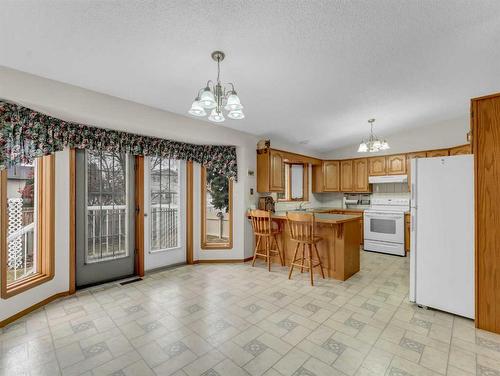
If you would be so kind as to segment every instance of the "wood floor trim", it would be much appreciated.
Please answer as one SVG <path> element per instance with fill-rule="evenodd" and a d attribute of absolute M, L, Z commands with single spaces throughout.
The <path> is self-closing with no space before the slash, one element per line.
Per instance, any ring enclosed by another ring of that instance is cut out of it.
<path fill-rule="evenodd" d="M 12 316 L 0 321 L 0 328 L 2 328 L 24 316 L 51 302 L 55 300 L 69 295 L 70 294 L 69 290 L 64 292 L 61 292 L 53 295 L 19 312 Z"/>
<path fill-rule="evenodd" d="M 254 258 L 252 257 L 254 256 L 243 259 L 222 259 L 202 260 L 197 260 L 193 262 L 193 264 L 212 263 L 242 263 L 250 261 Z"/>

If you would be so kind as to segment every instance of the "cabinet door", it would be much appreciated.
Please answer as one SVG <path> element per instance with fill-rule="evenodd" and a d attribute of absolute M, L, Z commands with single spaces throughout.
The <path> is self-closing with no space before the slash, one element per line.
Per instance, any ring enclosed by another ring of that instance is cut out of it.
<path fill-rule="evenodd" d="M 385 175 L 386 173 L 386 159 L 384 156 L 369 158 L 369 174 L 370 176 Z"/>
<path fill-rule="evenodd" d="M 408 188 L 410 192 L 411 190 L 411 160 L 415 158 L 426 158 L 428 154 L 424 151 L 422 152 L 418 152 L 410 153 L 406 154 L 406 169 L 408 180 Z"/>
<path fill-rule="evenodd" d="M 402 175 L 406 173 L 406 159 L 405 155 L 392 155 L 386 157 L 386 166 L 387 174 L 390 175 Z"/>
<path fill-rule="evenodd" d="M 339 161 L 324 161 L 323 164 L 324 191 L 331 192 L 338 192 L 340 187 L 340 165 Z"/>
<path fill-rule="evenodd" d="M 469 144 L 465 145 L 464 145 L 456 147 L 450 149 L 450 156 L 467 154 L 471 154 L 471 148 Z"/>
<path fill-rule="evenodd" d="M 271 150 L 270 155 L 270 191 L 277 191 L 279 192 L 284 191 L 285 187 L 284 176 L 284 158 L 282 154 L 278 152 Z"/>
<path fill-rule="evenodd" d="M 359 192 L 365 192 L 369 191 L 368 174 L 368 161 L 365 157 L 364 159 L 358 159 L 354 160 L 354 191 Z"/>
<path fill-rule="evenodd" d="M 428 151 L 427 150 L 426 157 L 437 157 L 448 156 L 449 154 L 449 153 L 448 149 L 444 149 L 440 150 L 436 150 Z"/>
<path fill-rule="evenodd" d="M 340 165 L 341 169 L 341 191 L 344 192 L 352 192 L 353 190 L 353 161 L 351 160 L 343 160 L 345 161 L 341 161 Z"/>

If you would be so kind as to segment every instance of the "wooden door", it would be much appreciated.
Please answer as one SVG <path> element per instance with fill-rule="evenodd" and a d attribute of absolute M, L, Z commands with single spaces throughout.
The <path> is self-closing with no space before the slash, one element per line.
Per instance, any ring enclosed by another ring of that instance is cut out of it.
<path fill-rule="evenodd" d="M 476 288 L 476 326 L 482 329 L 500 333 L 500 204 L 500 146 L 500 94 L 477 99 L 472 101 L 472 113 L 473 149 L 475 161 L 475 244 Z"/>
<path fill-rule="evenodd" d="M 421 152 L 417 152 L 411 153 L 406 154 L 406 171 L 408 179 L 408 185 L 410 192 L 411 190 L 411 160 L 415 158 L 426 158 L 428 154 L 424 151 Z"/>
<path fill-rule="evenodd" d="M 270 153 L 270 191 L 275 192 L 275 191 L 280 192 L 284 191 L 285 187 L 284 160 L 283 154 L 277 151 L 271 150 Z"/>
<path fill-rule="evenodd" d="M 448 156 L 449 154 L 449 150 L 447 149 L 440 149 L 442 150 L 437 150 L 427 151 L 426 153 L 426 157 L 430 158 L 431 157 L 437 157 Z"/>
<path fill-rule="evenodd" d="M 323 171 L 324 191 L 329 192 L 338 192 L 340 188 L 340 165 L 339 161 L 323 161 Z"/>
<path fill-rule="evenodd" d="M 352 192 L 353 190 L 353 160 L 344 160 L 340 162 L 341 176 L 341 191 L 344 192 Z"/>
<path fill-rule="evenodd" d="M 369 164 L 369 175 L 372 176 L 385 175 L 386 173 L 386 159 L 383 155 L 378 157 L 368 158 Z"/>
<path fill-rule="evenodd" d="M 354 191 L 359 192 L 369 192 L 368 173 L 368 160 L 365 158 L 362 159 L 358 159 L 354 160 L 353 171 L 354 169 L 354 179 L 353 177 L 354 185 Z"/>
<path fill-rule="evenodd" d="M 392 155 L 386 157 L 386 170 L 388 175 L 402 175 L 406 174 L 406 156 L 404 155 Z"/>
<path fill-rule="evenodd" d="M 467 154 L 471 154 L 471 147 L 469 144 L 465 144 L 467 145 L 458 146 L 450 149 L 449 154 L 450 152 L 450 156 Z"/>

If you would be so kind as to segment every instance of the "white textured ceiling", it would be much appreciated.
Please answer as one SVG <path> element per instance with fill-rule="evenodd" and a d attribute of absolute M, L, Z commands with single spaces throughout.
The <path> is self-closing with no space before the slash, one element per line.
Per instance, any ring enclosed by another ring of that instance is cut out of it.
<path fill-rule="evenodd" d="M 500 0 L 449 0 L 403 1 L 399 0 L 333 1 L 232 1 L 84 1 L 0 0 L 0 65 L 24 71 L 181 114 L 185 114 L 197 90 L 216 75 L 216 66 L 209 56 L 212 50 L 221 49 L 228 55 L 222 66 L 222 78 L 236 83 L 247 117 L 242 121 L 227 121 L 222 125 L 292 143 L 309 140 L 308 148 L 321 152 L 357 142 L 368 132 L 367 118 L 377 117 L 376 132 L 384 135 L 439 121 L 466 116 L 470 98 L 500 90 Z"/>

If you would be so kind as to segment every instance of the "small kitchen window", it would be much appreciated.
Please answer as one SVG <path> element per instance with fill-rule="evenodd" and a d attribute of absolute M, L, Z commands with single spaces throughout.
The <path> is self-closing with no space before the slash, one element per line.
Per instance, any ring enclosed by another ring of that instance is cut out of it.
<path fill-rule="evenodd" d="M 292 163 L 285 163 L 285 188 L 284 192 L 278 193 L 278 201 L 308 201 L 308 164 Z"/>

